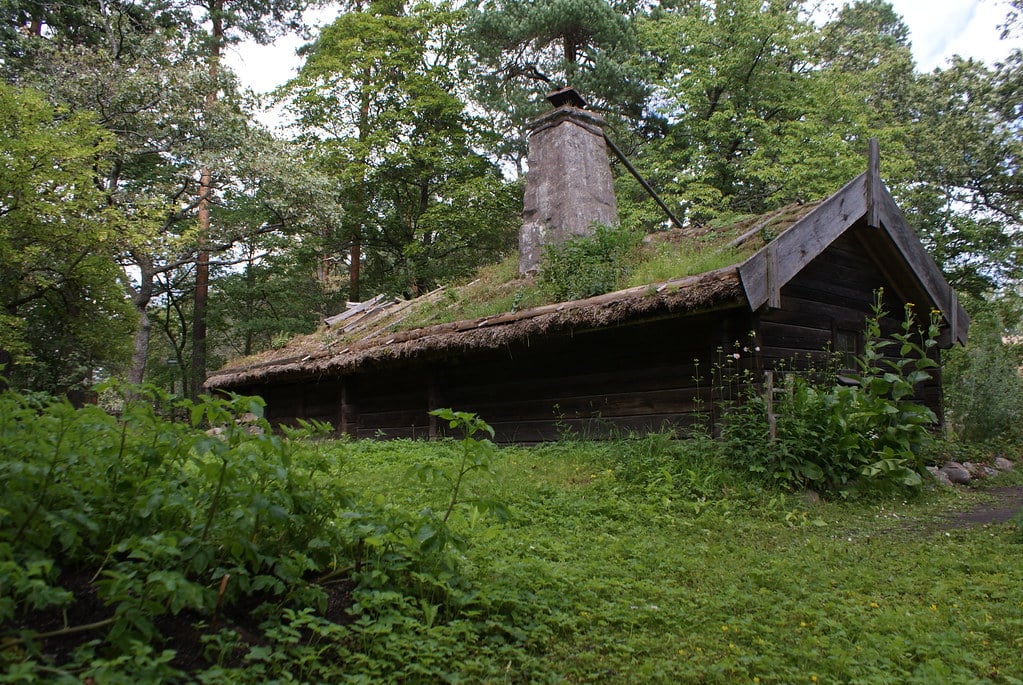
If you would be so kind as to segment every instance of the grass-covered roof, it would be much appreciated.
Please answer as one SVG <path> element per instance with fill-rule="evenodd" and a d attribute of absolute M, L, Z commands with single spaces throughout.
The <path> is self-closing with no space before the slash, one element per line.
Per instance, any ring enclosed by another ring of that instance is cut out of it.
<path fill-rule="evenodd" d="M 412 300 L 374 299 L 328 319 L 314 334 L 296 336 L 285 346 L 233 361 L 208 379 L 207 388 L 233 388 L 290 377 L 313 377 L 345 373 L 361 366 L 430 353 L 446 354 L 475 349 L 499 348 L 517 340 L 569 330 L 592 329 L 671 313 L 700 311 L 742 304 L 743 288 L 738 273 L 739 264 L 818 205 L 797 203 L 766 215 L 739 217 L 688 230 L 670 230 L 644 236 L 623 256 L 611 292 L 574 299 L 560 298 L 548 275 L 519 276 L 516 256 L 483 268 L 466 284 L 445 286 Z"/>

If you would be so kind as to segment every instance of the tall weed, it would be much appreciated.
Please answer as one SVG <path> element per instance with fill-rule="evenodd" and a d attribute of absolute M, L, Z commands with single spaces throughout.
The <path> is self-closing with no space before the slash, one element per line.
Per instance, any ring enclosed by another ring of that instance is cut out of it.
<path fill-rule="evenodd" d="M 859 491 L 919 487 L 922 483 L 923 458 L 921 450 L 931 439 L 928 428 L 937 421 L 932 411 L 914 399 L 915 386 L 930 378 L 928 370 L 937 364 L 927 354 L 936 343 L 938 324 L 932 316 L 925 331 L 918 328 L 917 319 L 911 307 L 906 308 L 901 330 L 884 339 L 879 322 L 886 316 L 879 291 L 865 331 L 865 352 L 856 359 L 859 370 L 849 385 L 836 382 L 822 383 L 812 377 L 784 374 L 779 392 L 772 397 L 772 408 L 757 386 L 747 383 L 741 400 L 724 407 L 722 426 L 724 449 L 737 464 L 791 488 L 808 488 L 848 495 Z"/>

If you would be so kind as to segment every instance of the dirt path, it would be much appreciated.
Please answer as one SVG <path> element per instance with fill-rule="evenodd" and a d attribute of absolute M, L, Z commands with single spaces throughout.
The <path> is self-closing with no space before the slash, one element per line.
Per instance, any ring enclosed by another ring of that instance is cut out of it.
<path fill-rule="evenodd" d="M 968 510 L 949 514 L 946 518 L 949 528 L 964 528 L 988 524 L 998 524 L 1008 522 L 1017 516 L 1023 508 L 1023 486 L 1008 486 L 989 489 L 985 493 L 993 498 L 989 501 L 981 503 Z"/>

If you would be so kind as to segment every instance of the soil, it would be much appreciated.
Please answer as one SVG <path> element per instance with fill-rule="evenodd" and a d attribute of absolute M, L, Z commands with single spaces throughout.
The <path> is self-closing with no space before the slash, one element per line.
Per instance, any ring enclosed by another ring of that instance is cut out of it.
<path fill-rule="evenodd" d="M 976 505 L 971 509 L 946 515 L 943 520 L 943 524 L 950 528 L 966 528 L 985 525 L 1006 523 L 1017 517 L 1023 509 L 1023 486 L 996 487 L 983 491 L 992 499 Z"/>

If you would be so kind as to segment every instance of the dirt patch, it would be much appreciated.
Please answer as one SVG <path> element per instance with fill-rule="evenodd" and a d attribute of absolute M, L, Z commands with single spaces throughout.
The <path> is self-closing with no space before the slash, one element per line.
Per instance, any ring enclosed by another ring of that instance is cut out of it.
<path fill-rule="evenodd" d="M 986 495 L 991 496 L 990 500 L 976 505 L 969 510 L 947 514 L 942 521 L 950 528 L 964 528 L 992 524 L 1001 524 L 1012 520 L 1018 516 L 1023 508 L 1023 486 L 1008 486 L 994 488 L 984 491 Z"/>

